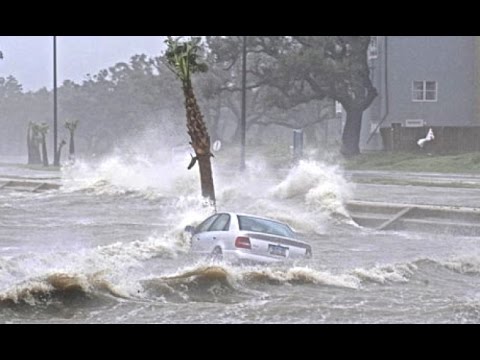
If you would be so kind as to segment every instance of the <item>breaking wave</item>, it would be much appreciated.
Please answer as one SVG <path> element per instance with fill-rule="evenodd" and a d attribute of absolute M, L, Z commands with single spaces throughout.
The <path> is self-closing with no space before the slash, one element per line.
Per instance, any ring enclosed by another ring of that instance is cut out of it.
<path fill-rule="evenodd" d="M 420 268 L 426 264 L 423 259 L 410 263 L 379 265 L 367 268 L 359 268 L 333 273 L 327 270 L 320 270 L 306 266 L 281 267 L 269 266 L 232 266 L 224 263 L 214 265 L 201 263 L 191 267 L 184 268 L 171 275 L 157 276 L 141 281 L 142 285 L 147 296 L 156 296 L 168 300 L 187 301 L 198 300 L 200 295 L 203 301 L 207 297 L 233 294 L 246 294 L 265 289 L 264 286 L 283 286 L 287 285 L 306 286 L 331 286 L 341 288 L 357 290 L 371 283 L 387 284 L 408 282 Z"/>
<path fill-rule="evenodd" d="M 351 197 L 352 193 L 352 185 L 347 182 L 341 173 L 339 167 L 320 163 L 315 161 L 307 160 L 301 160 L 296 167 L 294 167 L 283 181 L 272 189 L 272 194 L 280 199 L 287 199 L 295 197 L 303 197 L 307 209 L 314 212 L 320 211 L 335 215 L 340 215 L 344 217 L 349 217 L 348 213 L 343 205 L 344 201 Z"/>
<path fill-rule="evenodd" d="M 288 223 L 300 232 L 324 234 L 330 219 L 353 224 L 343 203 L 351 197 L 352 185 L 347 182 L 338 167 L 315 161 L 303 160 L 291 169 L 273 169 L 260 159 L 248 161 L 247 169 L 241 173 L 213 162 L 214 170 L 214 178 L 217 195 L 217 210 L 222 211 L 236 211 L 269 217 Z M 102 159 L 87 161 L 79 160 L 74 164 L 62 168 L 62 191 L 67 192 L 81 191 L 95 195 L 128 196 L 136 196 L 150 200 L 170 201 L 173 209 L 167 212 L 182 222 L 184 218 L 198 222 L 213 210 L 200 195 L 199 177 L 197 169 L 187 170 L 184 161 L 172 162 L 170 152 L 158 150 L 154 153 L 137 151 L 124 154 L 118 151 Z M 200 216 L 193 215 L 199 211 Z M 199 210 L 206 207 L 207 211 Z"/>
<path fill-rule="evenodd" d="M 164 156 L 153 158 L 138 154 L 131 155 L 113 155 L 100 160 L 87 162 L 79 160 L 73 165 L 62 167 L 63 191 L 71 192 L 84 190 L 99 195 L 119 195 L 138 194 L 147 198 L 170 197 L 174 194 L 197 194 L 199 190 L 197 185 L 196 172 L 186 170 L 186 165 L 178 163 L 173 163 Z"/>
<path fill-rule="evenodd" d="M 102 270 L 97 259 L 88 259 L 76 270 L 52 270 L 40 276 L 27 278 L 0 291 L 0 306 L 28 305 L 35 306 L 40 304 L 63 303 L 75 301 L 81 304 L 89 300 L 102 301 L 133 300 L 171 302 L 189 302 L 194 301 L 219 302 L 234 302 L 240 299 L 266 297 L 267 286 L 307 286 L 334 287 L 353 290 L 358 290 L 372 283 L 384 285 L 409 282 L 416 273 L 426 271 L 433 266 L 441 266 L 447 269 L 463 273 L 479 273 L 479 257 L 450 260 L 436 260 L 425 258 L 405 263 L 377 265 L 333 272 L 324 269 L 320 270 L 307 266 L 288 266 L 284 264 L 277 266 L 235 266 L 225 263 L 212 264 L 201 261 L 194 265 L 183 267 L 172 273 L 145 277 L 145 264 L 138 261 L 151 259 L 156 254 L 165 252 L 150 244 L 138 244 L 124 244 L 123 250 L 119 244 L 96 250 L 104 265 Z M 138 271 L 133 271 L 132 258 L 138 263 Z M 1 268 L 15 268 L 4 261 Z M 87 273 L 81 271 L 88 268 L 96 271 Z"/>
<path fill-rule="evenodd" d="M 418 266 L 414 263 L 409 263 L 405 264 L 386 265 L 380 266 L 378 265 L 371 268 L 366 269 L 362 268 L 358 268 L 352 271 L 352 274 L 359 278 L 359 279 L 363 281 L 379 283 L 383 284 L 388 283 L 404 282 L 408 282 L 409 278 L 413 275 L 416 270 L 418 270 Z"/>
<path fill-rule="evenodd" d="M 155 296 L 164 298 L 169 300 L 174 299 L 185 301 L 191 301 L 206 296 L 215 297 L 233 294 L 240 295 L 259 294 L 255 286 L 272 285 L 310 285 L 332 286 L 357 289 L 360 284 L 359 279 L 348 274 L 335 275 L 325 271 L 320 271 L 306 267 L 279 268 L 263 267 L 259 266 L 239 267 L 223 264 L 210 265 L 201 263 L 192 267 L 184 268 L 173 274 L 154 277 L 141 281 L 142 285 L 147 296 Z"/>
<path fill-rule="evenodd" d="M 110 295 L 116 297 L 125 297 L 126 295 L 116 287 L 103 278 L 97 273 L 89 275 L 60 273 L 52 273 L 42 278 L 34 280 L 29 280 L 14 286 L 0 293 L 0 304 L 9 306 L 13 305 L 26 304 L 33 306 L 40 304 L 48 304 L 52 302 L 65 301 L 74 299 L 101 298 Z"/>
<path fill-rule="evenodd" d="M 451 259 L 444 261 L 439 261 L 439 264 L 455 272 L 462 274 L 480 274 L 480 256 L 473 254 L 466 256 L 457 256 Z"/>
<path fill-rule="evenodd" d="M 387 283 L 406 282 L 416 273 L 434 267 L 441 267 L 460 274 L 466 274 L 473 275 L 480 274 L 480 256 L 476 255 L 463 255 L 446 259 L 422 258 L 406 263 L 379 265 L 369 268 L 358 268 L 353 270 L 351 274 L 356 276 L 363 281 L 380 283 L 383 284 Z"/>

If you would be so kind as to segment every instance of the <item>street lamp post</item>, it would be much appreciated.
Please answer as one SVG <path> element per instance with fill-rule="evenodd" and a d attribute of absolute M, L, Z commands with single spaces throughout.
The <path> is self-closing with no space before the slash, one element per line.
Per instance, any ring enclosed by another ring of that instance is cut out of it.
<path fill-rule="evenodd" d="M 54 119 L 54 125 L 53 129 L 54 141 L 54 166 L 59 166 L 59 157 L 57 153 L 57 80 L 56 47 L 56 36 L 53 36 L 53 83 L 54 81 L 53 88 L 53 101 L 54 113 L 53 111 Z"/>
<path fill-rule="evenodd" d="M 246 129 L 246 72 L 247 50 L 247 40 L 246 36 L 243 36 L 242 57 L 242 87 L 241 110 L 241 150 L 240 169 L 242 171 L 246 168 L 245 159 Z"/>

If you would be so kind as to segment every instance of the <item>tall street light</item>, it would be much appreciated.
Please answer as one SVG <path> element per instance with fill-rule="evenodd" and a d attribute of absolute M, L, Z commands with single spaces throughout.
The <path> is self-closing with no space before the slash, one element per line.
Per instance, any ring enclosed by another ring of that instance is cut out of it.
<path fill-rule="evenodd" d="M 59 154 L 57 154 L 57 66 L 56 62 L 57 58 L 56 53 L 56 36 L 53 36 L 53 83 L 54 81 L 53 87 L 53 91 L 54 123 L 54 127 L 53 131 L 54 139 L 54 166 L 59 166 Z"/>
<path fill-rule="evenodd" d="M 242 86 L 241 109 L 241 150 L 240 169 L 242 171 L 246 168 L 245 161 L 245 154 L 246 132 L 246 72 L 247 50 L 247 37 L 243 36 L 242 61 Z"/>

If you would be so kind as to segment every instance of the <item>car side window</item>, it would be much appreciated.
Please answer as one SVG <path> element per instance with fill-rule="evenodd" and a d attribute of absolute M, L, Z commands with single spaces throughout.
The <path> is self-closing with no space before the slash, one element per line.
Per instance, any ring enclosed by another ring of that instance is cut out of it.
<path fill-rule="evenodd" d="M 195 233 L 199 233 L 207 231 L 207 230 L 210 226 L 219 216 L 220 215 L 216 214 L 212 216 L 203 221 L 200 225 L 199 224 L 195 230 Z"/>
<path fill-rule="evenodd" d="M 230 223 L 230 215 L 226 214 L 222 214 L 213 222 L 208 231 L 228 231 Z"/>

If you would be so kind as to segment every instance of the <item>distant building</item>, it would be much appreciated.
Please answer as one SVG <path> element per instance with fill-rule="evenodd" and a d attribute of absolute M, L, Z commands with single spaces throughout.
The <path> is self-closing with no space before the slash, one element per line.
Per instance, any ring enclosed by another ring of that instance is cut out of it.
<path fill-rule="evenodd" d="M 364 112 L 360 145 L 361 150 L 379 150 L 383 148 L 380 133 L 373 131 L 379 127 L 390 127 L 392 123 L 399 123 L 403 126 L 463 126 L 480 125 L 479 113 L 480 105 L 479 80 L 480 58 L 479 54 L 480 42 L 479 37 L 467 36 L 374 36 L 368 54 L 372 81 L 379 94 L 370 107 Z"/>

